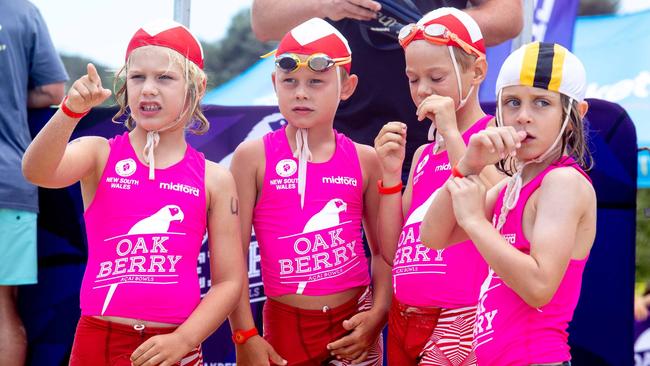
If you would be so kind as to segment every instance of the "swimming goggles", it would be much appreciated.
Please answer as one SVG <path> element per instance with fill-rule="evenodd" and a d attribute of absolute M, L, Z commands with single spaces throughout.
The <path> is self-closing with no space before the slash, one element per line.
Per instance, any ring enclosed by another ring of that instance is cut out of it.
<path fill-rule="evenodd" d="M 422 32 L 424 39 L 432 43 L 440 45 L 450 45 L 450 42 L 454 42 L 463 49 L 466 53 L 475 55 L 478 57 L 485 57 L 485 54 L 463 40 L 444 26 L 444 25 L 435 23 L 424 26 L 419 25 L 414 22 L 403 27 L 398 34 L 398 38 L 400 45 L 404 48 L 413 41 L 418 33 Z"/>
<path fill-rule="evenodd" d="M 288 73 L 294 72 L 299 68 L 305 66 L 315 72 L 322 72 L 326 71 L 332 67 L 346 64 L 351 62 L 351 57 L 349 56 L 341 58 L 331 58 L 327 55 L 322 53 L 311 54 L 304 62 L 297 55 L 292 53 L 285 53 L 275 58 L 275 66 Z"/>

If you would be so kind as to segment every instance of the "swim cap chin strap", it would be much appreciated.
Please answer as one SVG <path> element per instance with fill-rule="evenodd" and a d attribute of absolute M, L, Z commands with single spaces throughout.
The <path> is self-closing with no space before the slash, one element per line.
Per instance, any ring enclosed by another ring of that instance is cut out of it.
<path fill-rule="evenodd" d="M 458 63 L 454 54 L 452 46 L 447 45 L 454 68 L 455 73 L 459 92 L 459 104 L 454 111 L 460 110 L 465 105 L 469 98 L 474 88 L 474 85 L 471 86 L 466 96 L 463 98 L 462 91 L 462 83 L 459 70 Z M 436 129 L 433 123 L 432 123 L 429 129 L 428 134 L 428 140 L 432 142 L 435 138 L 434 153 L 438 153 L 439 150 L 444 147 L 444 139 L 441 134 L 435 133 Z"/>
<path fill-rule="evenodd" d="M 506 220 L 507 214 L 514 208 L 518 201 L 523 184 L 522 174 L 525 167 L 530 164 L 535 163 L 539 163 L 545 160 L 549 155 L 557 150 L 557 147 L 563 135 L 569 120 L 573 98 L 570 97 L 569 102 L 565 111 L 565 117 L 559 133 L 551 146 L 542 154 L 538 157 L 525 162 L 517 162 L 517 170 L 514 175 L 510 178 L 507 184 L 500 213 L 495 228 L 500 232 Z M 499 90 L 497 109 L 497 125 L 501 125 L 502 119 L 501 90 Z"/>
<path fill-rule="evenodd" d="M 149 180 L 155 180 L 155 160 L 154 149 L 158 144 L 160 140 L 159 132 L 163 132 L 174 127 L 178 125 L 182 119 L 182 115 L 176 119 L 176 121 L 168 126 L 158 130 L 152 131 L 147 131 L 147 140 L 143 150 L 143 157 L 145 161 L 149 166 Z"/>
<path fill-rule="evenodd" d="M 296 150 L 293 154 L 294 158 L 298 158 L 298 193 L 301 199 L 301 209 L 304 209 L 304 203 L 306 187 L 307 166 L 307 162 L 312 160 L 313 157 L 308 145 L 308 133 L 309 129 L 297 128 L 295 139 L 296 141 Z M 336 65 L 336 69 L 337 87 L 339 99 L 340 101 L 341 91 L 341 83 L 340 66 Z"/>

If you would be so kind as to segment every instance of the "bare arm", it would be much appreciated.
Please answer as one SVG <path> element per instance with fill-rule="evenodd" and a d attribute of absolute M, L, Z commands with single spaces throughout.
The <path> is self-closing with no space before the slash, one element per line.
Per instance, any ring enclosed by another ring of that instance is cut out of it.
<path fill-rule="evenodd" d="M 379 251 L 387 264 L 392 265 L 403 223 L 403 218 L 410 205 L 412 188 L 411 178 L 415 164 L 413 163 L 407 186 L 402 196 L 399 192 L 392 194 L 379 194 L 378 215 L 377 213 L 378 222 L 377 227 L 381 227 L 381 232 L 377 236 Z M 375 140 L 375 148 L 380 164 L 382 183 L 384 187 L 392 187 L 401 183 L 402 164 L 405 156 L 406 134 L 406 125 L 400 122 L 388 122 L 381 130 Z M 419 148 L 414 155 L 414 161 L 418 160 L 423 148 Z"/>
<path fill-rule="evenodd" d="M 538 198 L 529 200 L 525 210 L 523 223 L 525 231 L 528 214 L 532 235 L 528 234 L 530 239 L 531 247 L 530 255 L 520 251 L 505 240 L 486 218 L 475 214 L 470 211 L 477 209 L 480 201 L 480 187 L 468 179 L 457 179 L 451 189 L 454 201 L 454 210 L 460 226 L 465 230 L 483 257 L 505 283 L 532 307 L 540 307 L 548 303 L 553 297 L 565 273 L 571 258 L 581 259 L 587 255 L 592 244 L 595 231 L 595 222 L 583 221 L 589 217 L 589 210 L 595 210 L 595 192 L 588 187 L 579 173 L 570 168 L 554 170 L 546 176 L 536 194 Z M 580 226 L 580 222 L 587 222 L 589 225 Z M 585 227 L 588 233 L 580 233 Z"/>
<path fill-rule="evenodd" d="M 251 141 L 245 141 L 235 150 L 230 168 L 236 182 L 240 199 L 240 230 L 241 234 L 240 249 L 244 256 L 248 255 L 252 231 L 253 210 L 256 203 L 259 189 L 258 184 L 258 177 L 263 178 L 263 172 L 259 170 L 265 166 L 265 160 L 259 158 L 265 156 L 263 143 L 262 139 Z M 248 366 L 257 365 L 270 365 L 270 360 L 275 364 L 282 365 L 286 363 L 267 341 L 258 335 L 250 338 L 242 345 L 236 345 L 237 364 Z M 232 331 L 239 330 L 249 330 L 255 326 L 250 304 L 249 285 L 248 276 L 242 286 L 242 291 L 235 309 L 230 315 L 229 319 Z"/>
<path fill-rule="evenodd" d="M 210 206 L 208 212 L 208 224 L 211 282 L 211 288 L 191 315 L 176 331 L 195 346 L 202 342 L 222 324 L 235 307 L 240 297 L 246 274 L 243 254 L 240 248 L 241 240 L 239 210 L 239 200 L 234 180 L 230 172 L 217 164 L 211 162 L 205 167 L 210 178 L 207 182 L 210 193 Z"/>
<path fill-rule="evenodd" d="M 474 7 L 466 9 L 466 12 L 478 23 L 485 41 L 486 46 L 493 46 L 515 37 L 521 32 L 523 25 L 523 12 L 521 0 L 471 0 Z"/>
<path fill-rule="evenodd" d="M 376 12 L 380 10 L 380 4 L 371 0 L 254 0 L 251 10 L 251 18 L 252 28 L 257 38 L 262 41 L 278 40 L 291 29 L 303 22 L 314 17 L 321 18 L 328 18 L 335 21 L 345 18 L 368 20 L 376 17 Z"/>
<path fill-rule="evenodd" d="M 98 137 L 84 138 L 81 142 L 67 144 L 76 125 L 79 120 L 68 116 L 59 109 L 31 143 L 23 157 L 22 165 L 23 173 L 27 180 L 37 185 L 50 188 L 58 188 L 67 186 L 92 174 L 97 175 L 98 158 L 101 151 L 106 150 L 108 146 L 105 139 Z M 88 74 L 76 81 L 70 91 L 67 105 L 73 112 L 82 112 L 102 103 L 111 94 L 110 90 L 104 89 L 94 66 L 89 63 L 88 68 Z"/>
<path fill-rule="evenodd" d="M 248 255 L 252 231 L 252 222 L 253 210 L 257 198 L 256 169 L 253 157 L 260 149 L 263 155 L 263 146 L 256 146 L 261 145 L 261 141 L 255 141 L 251 142 L 245 142 L 236 149 L 234 153 L 230 168 L 238 188 L 240 199 L 239 212 L 240 210 L 240 222 L 241 242 L 240 247 L 243 254 Z M 229 317 L 232 330 L 241 329 L 245 330 L 250 329 L 255 325 L 250 307 L 249 290 L 249 282 L 245 281 L 240 299 L 236 308 Z"/>
<path fill-rule="evenodd" d="M 29 90 L 27 106 L 30 108 L 43 108 L 59 104 L 63 99 L 65 91 L 65 85 L 64 81 L 59 83 L 55 83 L 39 86 Z"/>
<path fill-rule="evenodd" d="M 356 145 L 361 147 L 366 151 L 361 154 L 365 168 L 368 177 L 366 190 L 364 198 L 364 227 L 366 236 L 371 252 L 372 257 L 371 259 L 373 288 L 373 306 L 372 310 L 379 315 L 387 315 L 392 297 L 391 274 L 391 269 L 383 259 L 381 251 L 378 244 L 378 237 L 384 235 L 384 227 L 380 230 L 377 224 L 379 200 L 378 190 L 376 184 L 380 165 L 375 151 L 363 145 Z"/>

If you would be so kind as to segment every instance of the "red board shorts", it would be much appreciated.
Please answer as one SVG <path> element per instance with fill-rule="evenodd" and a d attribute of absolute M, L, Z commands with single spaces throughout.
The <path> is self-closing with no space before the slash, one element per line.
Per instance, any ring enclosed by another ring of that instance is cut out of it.
<path fill-rule="evenodd" d="M 69 366 L 131 366 L 130 356 L 144 341 L 156 335 L 172 333 L 176 328 L 171 327 L 147 327 L 141 330 L 137 330 L 131 325 L 112 322 L 89 316 L 81 316 L 77 326 Z M 194 366 L 203 365 L 202 353 L 200 346 L 185 355 L 182 360 L 174 365 Z"/>
<path fill-rule="evenodd" d="M 266 300 L 263 311 L 264 337 L 284 359 L 288 361 L 288 366 L 327 365 L 349 365 L 351 361 L 339 360 L 332 356 L 326 346 L 330 343 L 339 339 L 349 333 L 342 325 L 343 321 L 348 319 L 360 312 L 370 310 L 372 303 L 371 291 L 367 289 L 358 296 L 345 303 L 334 308 L 325 307 L 321 310 L 306 310 L 287 305 L 271 299 Z M 371 347 L 367 359 L 359 365 L 382 365 L 383 349 L 381 334 Z"/>

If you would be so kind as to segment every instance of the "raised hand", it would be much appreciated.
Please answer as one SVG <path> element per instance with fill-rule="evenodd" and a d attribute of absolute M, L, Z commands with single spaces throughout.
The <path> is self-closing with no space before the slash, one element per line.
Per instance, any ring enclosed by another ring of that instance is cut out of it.
<path fill-rule="evenodd" d="M 517 131 L 511 126 L 503 127 L 489 127 L 471 136 L 465 154 L 458 165 L 463 168 L 461 172 L 465 175 L 477 174 L 481 172 L 484 167 L 496 163 L 507 156 L 516 156 L 516 150 L 521 146 L 521 142 L 526 138 L 526 132 L 522 131 Z"/>
<path fill-rule="evenodd" d="M 68 93 L 68 96 L 65 102 L 67 107 L 75 113 L 82 113 L 104 102 L 111 95 L 111 91 L 102 87 L 101 79 L 95 67 L 91 62 L 87 66 L 87 74 L 83 76 L 74 82 Z"/>
<path fill-rule="evenodd" d="M 456 117 L 455 105 L 452 98 L 445 96 L 441 96 L 433 94 L 424 99 L 417 108 L 417 112 L 418 121 L 422 121 L 426 118 L 430 119 L 437 130 L 444 138 L 451 132 L 458 132 Z"/>
<path fill-rule="evenodd" d="M 398 178 L 401 177 L 402 164 L 405 157 L 406 133 L 406 124 L 399 122 L 389 122 L 383 126 L 374 142 L 374 146 L 380 161 L 384 175 L 392 175 Z"/>
<path fill-rule="evenodd" d="M 381 5 L 378 2 L 370 0 L 326 0 L 322 8 L 326 17 L 334 21 L 336 21 L 347 18 L 365 21 L 373 19 L 377 17 L 377 12 L 381 9 Z"/>

